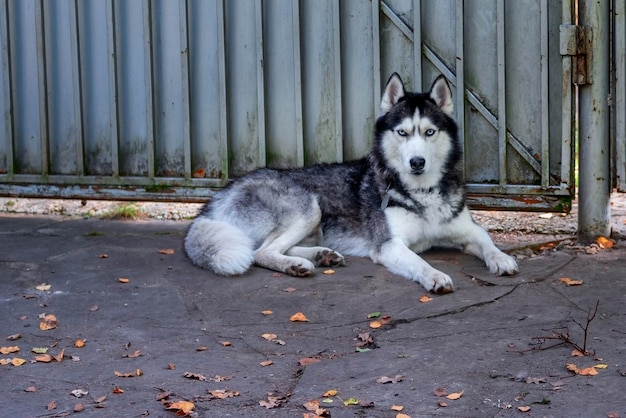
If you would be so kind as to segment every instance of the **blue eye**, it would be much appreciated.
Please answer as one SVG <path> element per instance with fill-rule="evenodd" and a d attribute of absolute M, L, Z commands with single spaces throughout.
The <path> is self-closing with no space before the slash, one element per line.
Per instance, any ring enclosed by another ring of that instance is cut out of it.
<path fill-rule="evenodd" d="M 402 137 L 406 137 L 408 135 L 407 132 L 402 129 L 400 129 L 396 131 L 398 135 Z"/>
<path fill-rule="evenodd" d="M 428 137 L 434 136 L 433 135 L 437 132 L 433 129 L 427 129 L 425 132 L 425 136 Z"/>

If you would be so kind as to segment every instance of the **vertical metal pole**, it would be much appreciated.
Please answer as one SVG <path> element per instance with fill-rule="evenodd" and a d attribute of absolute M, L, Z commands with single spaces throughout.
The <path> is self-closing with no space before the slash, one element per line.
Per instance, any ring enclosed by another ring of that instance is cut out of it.
<path fill-rule="evenodd" d="M 579 140 L 579 240 L 584 243 L 591 242 L 596 236 L 610 236 L 610 149 L 609 126 L 609 39 L 609 10 L 610 2 L 590 0 L 579 0 L 579 25 L 590 27 L 593 33 L 591 44 L 587 45 L 593 52 L 590 70 L 591 84 L 579 86 L 579 113 L 580 117 Z"/>

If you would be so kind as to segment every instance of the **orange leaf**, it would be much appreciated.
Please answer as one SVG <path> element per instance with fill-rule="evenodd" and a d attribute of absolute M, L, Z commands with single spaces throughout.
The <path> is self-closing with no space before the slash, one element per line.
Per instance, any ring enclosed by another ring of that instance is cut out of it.
<path fill-rule="evenodd" d="M 607 238 L 603 236 L 598 236 L 600 237 L 596 238 L 596 243 L 601 247 L 599 248 L 605 249 L 612 248 L 615 243 L 614 239 Z"/>
<path fill-rule="evenodd" d="M 100 253 L 99 258 L 105 259 L 109 257 L 108 254 L 104 253 L 102 254 L 101 255 Z"/>
<path fill-rule="evenodd" d="M 17 346 L 11 346 L 9 347 L 0 347 L 0 354 L 6 355 L 7 354 L 18 352 L 20 351 L 20 348 Z"/>
<path fill-rule="evenodd" d="M 382 327 L 382 322 L 379 320 L 375 320 L 370 322 L 369 327 L 373 329 L 377 329 Z"/>
<path fill-rule="evenodd" d="M 118 278 L 118 282 L 123 283 L 129 283 L 130 281 L 130 279 L 126 278 Z"/>
<path fill-rule="evenodd" d="M 304 367 L 308 366 L 312 364 L 320 362 L 322 360 L 315 358 L 303 358 L 299 360 L 299 364 Z"/>
<path fill-rule="evenodd" d="M 583 284 L 583 280 L 575 280 L 565 277 L 564 278 L 560 278 L 559 281 L 564 283 L 568 286 L 582 285 Z"/>
<path fill-rule="evenodd" d="M 290 321 L 295 322 L 308 322 L 308 320 L 306 316 L 301 312 L 298 312 L 296 313 L 290 317 Z"/>
<path fill-rule="evenodd" d="M 451 400 L 456 400 L 461 398 L 464 392 L 463 390 L 460 392 L 455 393 L 451 393 L 445 397 L 448 399 Z"/>
<path fill-rule="evenodd" d="M 112 391 L 112 393 L 116 394 L 120 394 L 124 393 L 124 390 L 122 388 L 118 387 L 114 387 Z"/>
<path fill-rule="evenodd" d="M 52 361 L 53 357 L 49 354 L 42 354 L 44 355 L 39 355 L 35 356 L 34 360 L 37 362 L 42 362 L 47 363 Z"/>
<path fill-rule="evenodd" d="M 260 361 L 260 365 L 264 367 L 268 366 L 274 363 L 273 362 L 272 360 L 266 360 L 261 362 Z"/>
<path fill-rule="evenodd" d="M 339 392 L 335 389 L 331 389 L 327 391 L 321 396 L 325 397 L 329 397 L 336 396 L 338 393 Z"/>
<path fill-rule="evenodd" d="M 277 337 L 277 335 L 272 333 L 264 333 L 266 334 L 262 334 L 261 337 L 269 341 L 275 340 Z"/>
<path fill-rule="evenodd" d="M 231 346 L 232 345 L 231 342 L 227 341 L 221 341 L 220 344 L 225 347 Z"/>
<path fill-rule="evenodd" d="M 323 271 L 323 274 L 327 275 L 331 275 L 335 274 L 335 271 L 332 269 L 328 269 Z"/>
<path fill-rule="evenodd" d="M 184 416 L 188 415 L 192 412 L 195 407 L 194 403 L 186 401 L 180 401 L 165 404 L 166 409 L 171 410 L 177 410 L 176 414 Z"/>
<path fill-rule="evenodd" d="M 43 317 L 43 320 L 39 325 L 40 330 L 44 331 L 45 330 L 49 330 L 53 329 L 57 327 L 57 320 L 56 316 L 52 314 L 48 314 Z"/>
<path fill-rule="evenodd" d="M 400 405 L 395 405 L 395 404 L 391 406 L 391 410 L 399 412 L 403 410 L 404 408 L 404 407 Z"/>
<path fill-rule="evenodd" d="M 584 376 L 590 376 L 597 375 L 598 373 L 597 369 L 594 367 L 587 367 L 589 368 L 579 369 L 577 372 L 577 374 Z"/>
<path fill-rule="evenodd" d="M 519 406 L 517 409 L 522 412 L 527 412 L 531 410 L 530 406 Z"/>
<path fill-rule="evenodd" d="M 583 357 L 584 355 L 580 350 L 576 349 L 575 349 L 571 351 L 571 356 L 576 357 Z"/>
<path fill-rule="evenodd" d="M 26 363 L 26 360 L 25 360 L 21 358 L 14 358 L 12 359 L 11 360 L 11 364 L 16 367 L 18 367 Z"/>
<path fill-rule="evenodd" d="M 426 303 L 433 300 L 434 299 L 430 297 L 426 294 L 422 295 L 419 300 L 422 303 Z"/>
<path fill-rule="evenodd" d="M 159 253 L 167 255 L 171 255 L 175 253 L 175 250 L 173 249 L 161 249 L 160 248 Z"/>
<path fill-rule="evenodd" d="M 74 342 L 74 347 L 79 348 L 83 348 L 85 345 L 86 340 L 82 339 L 79 339 Z"/>
<path fill-rule="evenodd" d="M 273 311 L 269 310 L 265 310 L 261 312 L 262 314 L 266 316 L 274 314 L 273 313 Z"/>
<path fill-rule="evenodd" d="M 410 416 L 402 413 L 397 413 L 399 414 L 396 414 L 395 418 L 411 418 Z"/>
<path fill-rule="evenodd" d="M 441 407 L 446 407 L 449 405 L 446 402 L 440 399 L 439 401 L 438 399 L 438 405 Z"/>

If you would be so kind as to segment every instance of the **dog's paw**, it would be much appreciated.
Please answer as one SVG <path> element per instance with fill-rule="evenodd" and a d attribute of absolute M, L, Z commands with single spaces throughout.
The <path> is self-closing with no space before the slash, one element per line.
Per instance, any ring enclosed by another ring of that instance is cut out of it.
<path fill-rule="evenodd" d="M 443 294 L 450 293 L 454 291 L 454 287 L 453 282 L 450 276 L 442 272 L 435 269 L 433 269 L 425 274 L 423 278 L 420 282 L 426 289 L 433 293 L 439 294 Z"/>
<path fill-rule="evenodd" d="M 295 277 L 309 277 L 313 276 L 314 266 L 312 263 L 307 260 L 303 260 L 303 262 L 298 264 L 293 264 L 289 266 L 285 269 L 285 273 Z"/>
<path fill-rule="evenodd" d="M 315 257 L 315 262 L 316 266 L 327 267 L 338 266 L 345 265 L 344 257 L 339 253 L 335 251 L 331 250 L 324 250 L 317 253 Z"/>
<path fill-rule="evenodd" d="M 501 275 L 512 275 L 518 272 L 518 267 L 517 263 L 514 258 L 504 253 L 499 251 L 498 253 L 494 253 L 485 259 L 485 263 L 492 274 Z"/>

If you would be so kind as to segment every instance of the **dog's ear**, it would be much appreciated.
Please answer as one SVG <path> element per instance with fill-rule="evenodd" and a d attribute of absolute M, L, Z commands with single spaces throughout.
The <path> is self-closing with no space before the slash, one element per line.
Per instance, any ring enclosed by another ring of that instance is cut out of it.
<path fill-rule="evenodd" d="M 443 112 L 449 115 L 452 115 L 454 108 L 452 100 L 452 95 L 451 90 L 448 83 L 443 75 L 440 75 L 434 82 L 431 88 L 429 95 L 435 102 L 439 108 L 443 110 Z"/>
<path fill-rule="evenodd" d="M 386 114 L 405 94 L 404 85 L 400 77 L 397 73 L 393 73 L 389 79 L 386 85 L 380 106 L 382 114 Z"/>

